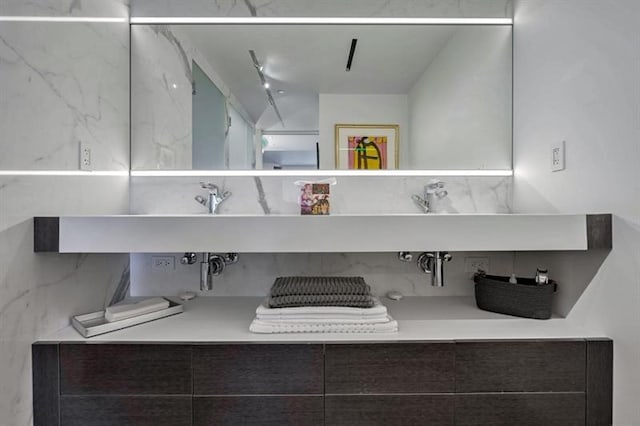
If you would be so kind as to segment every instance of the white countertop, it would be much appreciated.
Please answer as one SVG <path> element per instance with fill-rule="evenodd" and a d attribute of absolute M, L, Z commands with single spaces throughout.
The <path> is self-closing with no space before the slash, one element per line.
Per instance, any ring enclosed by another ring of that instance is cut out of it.
<path fill-rule="evenodd" d="M 600 333 L 573 326 L 563 318 L 554 318 L 547 320 L 536 320 L 519 318 L 482 311 L 477 308 L 473 297 L 407 297 L 400 301 L 383 300 L 391 315 L 399 324 L 399 332 L 386 334 L 356 333 L 253 334 L 248 330 L 256 309 L 264 298 L 246 297 L 201 297 L 185 303 L 183 313 L 121 330 L 85 339 L 70 326 L 44 338 L 39 342 L 134 343 L 189 343 L 262 342 L 268 343 L 285 342 L 296 343 L 407 341 L 510 339 L 551 339 L 596 338 L 606 337 Z"/>
<path fill-rule="evenodd" d="M 587 215 L 513 214 L 417 214 L 308 216 L 298 215 L 130 215 L 108 216 L 62 216 L 59 220 L 59 251 L 70 253 L 162 253 L 188 251 L 197 252 L 229 252 L 250 253 L 367 252 L 426 251 L 487 251 L 584 250 L 588 249 L 587 230 Z"/>

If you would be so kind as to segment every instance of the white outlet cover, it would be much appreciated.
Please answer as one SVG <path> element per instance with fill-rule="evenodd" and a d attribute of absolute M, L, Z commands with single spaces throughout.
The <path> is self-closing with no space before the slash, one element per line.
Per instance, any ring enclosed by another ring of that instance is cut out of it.
<path fill-rule="evenodd" d="M 560 171 L 565 169 L 565 141 L 559 141 L 561 142 L 555 143 L 551 146 L 551 171 Z"/>
<path fill-rule="evenodd" d="M 93 170 L 92 161 L 92 152 L 91 147 L 88 143 L 84 142 L 80 142 L 79 147 L 80 150 L 79 155 L 79 159 L 80 165 L 79 163 L 80 170 L 89 171 Z"/>
<path fill-rule="evenodd" d="M 171 256 L 151 256 L 151 271 L 171 271 L 175 270 L 175 257 Z"/>
<path fill-rule="evenodd" d="M 480 269 L 486 272 L 490 271 L 489 270 L 489 257 L 464 257 L 465 265 L 465 272 L 471 272 L 475 273 Z"/>

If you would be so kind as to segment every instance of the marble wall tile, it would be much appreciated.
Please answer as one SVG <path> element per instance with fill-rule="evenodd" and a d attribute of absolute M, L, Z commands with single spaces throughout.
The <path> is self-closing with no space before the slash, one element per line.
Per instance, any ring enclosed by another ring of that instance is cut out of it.
<path fill-rule="evenodd" d="M 32 423 L 30 345 L 35 341 L 69 324 L 70 316 L 102 309 L 111 299 L 113 293 L 129 263 L 128 254 L 101 255 L 33 253 L 33 216 L 73 214 L 115 214 L 128 212 L 128 177 L 67 177 L 5 176 L 0 179 L 0 425 L 28 425 Z"/>
<path fill-rule="evenodd" d="M 397 257 L 397 253 L 388 253 L 315 253 L 241 254 L 238 263 L 226 267 L 224 273 L 214 279 L 214 289 L 209 292 L 199 292 L 199 263 L 192 265 L 183 265 L 179 263 L 182 253 L 153 254 L 164 256 L 174 256 L 176 261 L 176 270 L 169 272 L 157 272 L 151 270 L 151 254 L 133 254 L 131 258 L 132 272 L 131 277 L 132 283 L 131 294 L 137 296 L 174 296 L 183 291 L 192 291 L 204 296 L 266 296 L 275 279 L 280 276 L 314 275 L 329 276 L 362 276 L 372 287 L 373 293 L 381 297 L 391 290 L 399 291 L 408 296 L 473 296 L 472 273 L 466 272 L 464 266 L 464 259 L 468 256 L 483 256 L 488 258 L 490 267 L 492 273 L 510 275 L 513 267 L 513 254 L 508 252 L 474 253 L 459 252 L 453 253 L 453 260 L 445 265 L 445 287 L 431 287 L 430 282 L 431 276 L 423 273 L 417 268 L 416 261 L 419 253 L 413 253 L 415 259 L 411 262 L 401 262 Z M 198 261 L 202 261 L 202 255 L 198 253 Z"/>
<path fill-rule="evenodd" d="M 0 158 L 0 169 L 56 169 L 79 170 L 79 142 L 87 143 L 92 151 L 92 170 L 128 170 L 129 154 L 128 136 L 129 132 L 129 59 L 128 23 L 55 23 L 3 22 L 0 28 L 0 69 L 2 93 L 0 97 L 0 128 L 4 141 Z"/>
<path fill-rule="evenodd" d="M 131 0 L 2 0 L 0 3 L 0 16 L 50 16 L 101 17 L 117 17 L 128 18 Z"/>
<path fill-rule="evenodd" d="M 194 200 L 194 196 L 207 194 L 200 187 L 199 182 L 204 181 L 215 183 L 221 188 L 231 191 L 233 195 L 222 203 L 219 208 L 220 214 L 299 214 L 298 199 L 299 190 L 294 182 L 302 180 L 316 181 L 320 178 L 301 177 L 152 177 L 131 177 L 131 212 L 135 214 L 188 214 L 205 213 L 206 209 Z M 339 177 L 331 188 L 331 214 L 397 214 L 422 212 L 411 199 L 412 194 L 422 195 L 424 186 L 432 177 Z M 436 213 L 511 213 L 512 177 L 442 177 L 449 195 L 436 205 Z"/>
<path fill-rule="evenodd" d="M 93 170 L 129 170 L 129 23 L 63 23 L 3 22 L 0 26 L 0 150 L 0 170 L 77 170 L 79 166 L 79 141 L 87 142 L 92 150 Z M 117 285 L 128 276 L 129 258 L 126 254 L 98 255 L 33 253 L 33 216 L 72 214 L 120 214 L 128 212 L 129 177 L 0 176 L 0 426 L 27 426 L 33 424 L 30 347 L 32 343 L 69 324 L 70 316 L 100 309 L 110 302 Z M 0 16 L 51 16 L 128 17 L 128 2 L 120 0 L 0 0 Z"/>
<path fill-rule="evenodd" d="M 191 0 L 187 2 L 180 0 L 133 0 L 132 16 L 290 16 L 298 17 L 303 16 L 341 16 L 412 17 L 512 17 L 512 0 L 351 0 L 347 2 L 338 0 Z"/>

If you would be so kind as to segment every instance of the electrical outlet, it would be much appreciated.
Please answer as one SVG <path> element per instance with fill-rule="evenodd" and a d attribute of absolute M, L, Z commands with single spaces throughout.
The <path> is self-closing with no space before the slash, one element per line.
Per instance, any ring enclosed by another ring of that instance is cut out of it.
<path fill-rule="evenodd" d="M 564 140 L 551 146 L 551 171 L 560 171 L 565 169 L 565 144 Z"/>
<path fill-rule="evenodd" d="M 489 270 L 489 258 L 485 257 L 465 257 L 465 272 L 476 272 L 480 269 L 486 272 L 490 271 Z"/>
<path fill-rule="evenodd" d="M 175 270 L 175 257 L 171 256 L 151 256 L 151 271 L 162 272 L 171 271 Z"/>
<path fill-rule="evenodd" d="M 91 148 L 89 144 L 85 142 L 80 142 L 80 170 L 88 171 L 92 170 L 92 152 Z"/>

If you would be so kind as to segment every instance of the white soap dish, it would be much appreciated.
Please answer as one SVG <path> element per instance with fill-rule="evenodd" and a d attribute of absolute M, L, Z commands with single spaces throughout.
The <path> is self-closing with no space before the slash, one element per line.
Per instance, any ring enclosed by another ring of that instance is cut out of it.
<path fill-rule="evenodd" d="M 165 299 L 169 301 L 169 307 L 165 309 L 145 314 L 130 318 L 112 322 L 108 322 L 105 318 L 105 310 L 76 316 L 71 318 L 72 326 L 83 336 L 87 338 L 133 326 L 155 320 L 177 314 L 183 312 L 183 305 L 169 299 Z"/>

